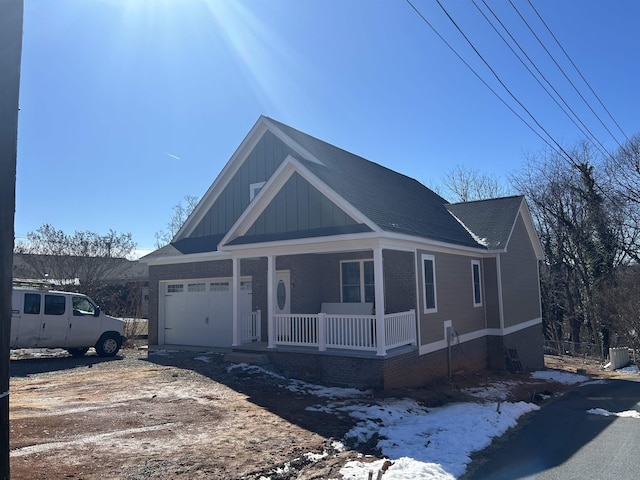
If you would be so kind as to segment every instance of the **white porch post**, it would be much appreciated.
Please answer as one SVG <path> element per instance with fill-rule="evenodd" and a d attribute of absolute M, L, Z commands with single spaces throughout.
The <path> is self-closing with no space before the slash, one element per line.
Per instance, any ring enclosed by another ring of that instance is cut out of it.
<path fill-rule="evenodd" d="M 268 338 L 268 348 L 275 348 L 275 327 L 274 323 L 275 305 L 275 300 L 274 296 L 276 279 L 275 270 L 276 268 L 274 256 L 267 256 L 267 306 Z"/>
<path fill-rule="evenodd" d="M 375 293 L 376 330 L 377 355 L 382 356 L 386 355 L 386 341 L 384 317 L 385 313 L 384 284 L 383 259 L 381 247 L 376 247 L 373 252 L 374 258 L 374 271 Z"/>
<path fill-rule="evenodd" d="M 240 275 L 240 260 L 234 257 L 232 260 L 233 281 L 232 279 L 232 301 L 233 323 L 233 335 L 232 346 L 236 346 L 240 345 L 239 332 L 240 315 L 239 310 Z"/>

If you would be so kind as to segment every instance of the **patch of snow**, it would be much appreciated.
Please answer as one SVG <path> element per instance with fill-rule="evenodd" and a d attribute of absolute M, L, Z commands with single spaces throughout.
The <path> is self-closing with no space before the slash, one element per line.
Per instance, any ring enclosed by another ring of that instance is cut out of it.
<path fill-rule="evenodd" d="M 342 452 L 345 451 L 345 447 L 343 443 L 339 441 L 332 441 L 331 445 L 334 450 L 338 452 Z"/>
<path fill-rule="evenodd" d="M 616 412 L 610 412 L 604 409 L 598 408 L 587 410 L 587 413 L 609 417 L 607 416 L 615 416 L 625 418 L 636 418 L 640 419 L 640 412 L 633 410 L 626 411 L 620 412 L 614 413 Z"/>
<path fill-rule="evenodd" d="M 584 383 L 579 386 L 582 387 L 590 385 L 601 385 L 606 384 L 609 382 L 607 380 L 602 379 L 598 380 L 595 380 Z"/>
<path fill-rule="evenodd" d="M 570 373 L 551 370 L 544 371 L 538 371 L 531 373 L 531 377 L 535 379 L 546 380 L 554 381 L 560 383 L 567 385 L 571 385 L 588 381 L 590 378 L 583 375 L 579 375 Z"/>
<path fill-rule="evenodd" d="M 313 462 L 316 462 L 328 456 L 328 452 L 323 452 L 322 454 L 318 454 L 310 452 L 307 452 L 302 456 L 306 459 Z"/>
<path fill-rule="evenodd" d="M 194 357 L 194 360 L 198 360 L 206 363 L 210 363 L 211 362 L 211 358 L 207 356 L 203 355 L 201 356 Z"/>
<path fill-rule="evenodd" d="M 353 405 L 340 408 L 359 421 L 345 436 L 359 443 L 369 441 L 374 435 L 378 436 L 377 446 L 385 456 L 399 463 L 387 471 L 384 480 L 393 480 L 409 478 L 455 478 L 464 474 L 467 466 L 471 461 L 470 454 L 488 446 L 493 438 L 501 435 L 516 424 L 519 416 L 540 409 L 537 405 L 523 402 L 513 403 L 464 403 L 431 409 L 425 408 L 411 399 L 391 399 L 372 405 Z"/>
<path fill-rule="evenodd" d="M 639 369 L 638 369 L 637 365 L 629 365 L 629 366 L 621 368 L 616 370 L 616 372 L 620 373 L 629 374 L 636 374 L 640 373 Z"/>

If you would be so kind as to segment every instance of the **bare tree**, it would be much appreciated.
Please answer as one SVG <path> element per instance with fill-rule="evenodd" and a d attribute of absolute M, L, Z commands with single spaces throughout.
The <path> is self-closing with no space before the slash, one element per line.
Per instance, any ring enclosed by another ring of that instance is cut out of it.
<path fill-rule="evenodd" d="M 199 202 L 199 198 L 191 195 L 186 195 L 179 203 L 173 206 L 172 211 L 172 215 L 165 230 L 162 230 L 155 233 L 156 243 L 156 248 L 159 248 L 170 243 Z"/>
<path fill-rule="evenodd" d="M 53 279 L 60 288 L 74 288 L 93 296 L 104 285 L 105 280 L 115 278 L 128 264 L 127 257 L 131 257 L 136 246 L 130 233 L 119 234 L 112 230 L 103 235 L 88 231 L 78 232 L 70 235 L 46 223 L 34 232 L 27 233 L 27 241 L 16 244 L 14 253 L 21 254 L 21 259 L 32 268 L 38 279 Z"/>
<path fill-rule="evenodd" d="M 611 320 L 607 311 L 599 307 L 598 294 L 615 282 L 615 271 L 623 259 L 618 222 L 621 214 L 615 193 L 610 190 L 597 158 L 583 143 L 570 152 L 573 161 L 569 162 L 557 155 L 551 155 L 541 158 L 530 158 L 527 169 L 512 177 L 512 182 L 527 198 L 545 254 L 545 260 L 541 266 L 541 282 L 544 322 L 548 337 L 555 339 L 566 338 L 565 331 L 568 327 L 568 337 L 574 342 L 581 342 L 583 338 L 604 347 L 608 342 Z"/>
<path fill-rule="evenodd" d="M 447 172 L 443 181 L 444 190 L 443 194 L 453 202 L 463 202 L 493 198 L 508 195 L 508 188 L 495 177 L 481 173 L 476 170 L 466 168 L 459 165 Z"/>

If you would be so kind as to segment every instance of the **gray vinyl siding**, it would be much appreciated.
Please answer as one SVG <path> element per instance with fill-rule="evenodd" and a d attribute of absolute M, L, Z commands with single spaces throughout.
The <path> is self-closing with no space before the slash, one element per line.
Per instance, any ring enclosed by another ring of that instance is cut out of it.
<path fill-rule="evenodd" d="M 355 221 L 297 173 L 294 173 L 272 201 L 249 229 L 246 235 L 254 235 L 301 231 L 310 229 L 339 226 L 356 225 Z"/>
<path fill-rule="evenodd" d="M 454 330 L 460 335 L 485 328 L 485 315 L 484 302 L 482 307 L 474 307 L 473 300 L 473 290 L 471 260 L 478 260 L 477 258 L 464 256 L 423 251 L 418 250 L 416 258 L 418 285 L 418 299 L 421 337 L 420 341 L 422 345 L 445 339 L 444 334 L 443 322 L 451 319 Z M 436 301 L 437 312 L 424 314 L 424 283 L 422 263 L 422 253 L 435 256 Z"/>
<path fill-rule="evenodd" d="M 500 328 L 500 316 L 498 290 L 497 267 L 495 258 L 487 258 L 482 261 L 484 287 L 485 305 L 487 324 L 487 328 Z"/>
<path fill-rule="evenodd" d="M 501 274 L 504 308 L 504 317 L 505 327 L 509 327 L 514 325 L 541 317 L 541 310 L 538 277 L 538 262 L 522 219 L 519 215 L 513 232 L 507 248 L 507 253 L 501 256 Z"/>
<path fill-rule="evenodd" d="M 249 204 L 249 188 L 252 183 L 266 182 L 289 154 L 296 156 L 294 152 L 268 130 L 259 141 L 236 173 L 201 221 L 196 227 L 191 235 L 193 237 L 221 234 L 226 233 L 239 217 Z M 277 220 L 274 215 L 270 220 Z"/>

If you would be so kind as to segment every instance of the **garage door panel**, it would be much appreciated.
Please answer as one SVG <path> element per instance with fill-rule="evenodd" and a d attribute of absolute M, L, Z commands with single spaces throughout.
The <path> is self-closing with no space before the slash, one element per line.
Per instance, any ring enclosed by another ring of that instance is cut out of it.
<path fill-rule="evenodd" d="M 231 289 L 231 279 L 212 279 L 208 280 L 187 280 L 167 283 L 165 301 L 165 344 L 222 347 L 231 347 L 233 337 L 233 299 Z M 251 282 L 244 281 L 240 294 L 240 313 L 247 313 L 251 312 Z"/>

